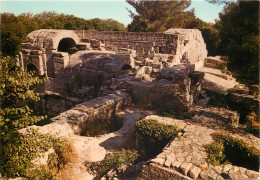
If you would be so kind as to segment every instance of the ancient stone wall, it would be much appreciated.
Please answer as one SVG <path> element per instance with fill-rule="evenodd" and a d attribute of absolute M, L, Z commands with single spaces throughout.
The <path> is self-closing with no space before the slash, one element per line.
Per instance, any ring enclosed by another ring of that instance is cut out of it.
<path fill-rule="evenodd" d="M 167 69 L 175 68 L 180 63 L 197 65 L 204 61 L 206 54 L 206 48 L 200 31 L 192 29 L 171 29 L 163 33 L 106 32 L 90 31 L 50 30 L 41 29 L 30 33 L 26 38 L 26 42 L 22 44 L 22 50 L 17 58 L 17 64 L 25 70 L 29 67 L 36 71 L 38 75 L 48 77 L 48 80 L 42 85 L 41 92 L 48 92 L 57 93 L 63 96 L 68 96 L 80 98 L 86 100 L 105 95 L 116 89 L 125 89 L 124 87 L 115 85 L 117 81 L 123 84 L 128 83 L 128 89 L 133 97 L 134 101 L 139 103 L 142 101 L 148 104 L 153 104 L 156 106 L 162 106 L 155 97 L 159 97 L 167 102 L 167 106 L 186 111 L 193 102 L 199 91 L 200 83 L 196 83 L 192 85 L 194 81 L 187 75 L 196 76 L 193 72 L 184 74 L 178 73 L 172 73 L 176 77 L 161 77 L 161 80 L 156 77 L 152 77 L 152 74 L 160 74 L 163 76 L 169 71 Z M 54 112 L 59 112 L 65 109 L 64 102 L 61 97 L 60 104 L 53 100 L 53 107 L 59 106 L 58 110 L 50 110 Z M 141 79 L 150 81 L 143 83 L 138 81 Z M 161 95 L 155 92 L 162 92 Z M 168 101 L 168 96 L 172 99 Z M 139 79 L 137 82 L 133 79 Z"/>
<path fill-rule="evenodd" d="M 96 45 L 98 41 L 99 47 L 104 47 L 108 50 L 116 51 L 121 48 L 132 49 L 136 50 L 137 57 L 154 59 L 158 59 L 158 54 L 168 54 L 172 56 L 164 58 L 160 56 L 158 60 L 167 62 L 170 66 L 181 63 L 187 63 L 198 64 L 199 66 L 203 65 L 203 62 L 207 55 L 206 46 L 200 31 L 195 29 L 169 29 L 163 33 L 159 33 L 143 32 L 139 33 L 133 32 L 119 32 L 97 31 L 86 31 L 80 30 L 74 31 L 83 42 L 91 43 Z"/>
<path fill-rule="evenodd" d="M 127 107 L 131 102 L 131 100 L 130 95 L 121 91 L 118 91 L 113 94 L 107 95 L 109 96 L 99 97 L 85 102 L 77 105 L 70 109 L 51 119 L 51 120 L 54 124 L 56 122 L 62 124 L 62 123 L 71 125 L 70 126 L 72 130 L 73 128 L 74 133 L 79 135 L 84 133 L 85 132 L 84 128 L 88 122 L 98 120 L 104 120 L 104 121 L 111 118 L 118 112 Z"/>
<path fill-rule="evenodd" d="M 177 65 L 172 68 L 163 68 L 160 74 L 160 78 L 149 82 L 149 81 L 144 82 L 140 81 L 129 81 L 127 87 L 128 90 L 132 97 L 133 102 L 140 106 L 144 108 L 161 110 L 162 111 L 173 110 L 179 112 L 188 111 L 190 107 L 194 102 L 197 98 L 200 91 L 204 75 L 204 73 L 194 71 L 194 65 L 186 64 Z"/>
<path fill-rule="evenodd" d="M 98 40 L 105 44 L 106 49 L 112 50 L 116 50 L 120 48 L 124 48 L 133 49 L 137 50 L 137 56 L 143 57 L 149 57 L 153 54 L 152 53 L 175 54 L 176 49 L 177 47 L 177 43 L 178 35 L 167 35 L 163 33 L 143 33 L 123 32 L 119 32 L 113 31 L 109 32 L 103 31 L 75 31 L 82 41 L 90 42 L 92 40 Z"/>

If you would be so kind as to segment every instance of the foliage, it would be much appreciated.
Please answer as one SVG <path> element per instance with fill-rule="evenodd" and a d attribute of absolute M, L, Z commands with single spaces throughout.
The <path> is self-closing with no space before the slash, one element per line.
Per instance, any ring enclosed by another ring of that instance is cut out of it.
<path fill-rule="evenodd" d="M 94 163 L 91 164 L 89 168 L 93 170 L 97 170 L 97 177 L 101 178 L 102 177 L 111 170 L 114 169 L 116 169 L 122 165 L 130 165 L 130 164 L 135 162 L 139 156 L 137 151 L 135 150 L 122 149 L 120 150 L 113 150 L 109 153 L 106 155 L 105 159 L 100 162 Z"/>
<path fill-rule="evenodd" d="M 208 56 L 214 56 L 218 54 L 218 45 L 220 40 L 219 37 L 219 31 L 216 27 L 209 24 L 203 21 L 198 18 L 197 18 L 191 23 L 193 23 L 192 28 L 199 29 L 201 31 L 205 44 L 206 42 L 206 47 L 208 51 Z"/>
<path fill-rule="evenodd" d="M 31 32 L 38 29 L 59 29 L 82 30 L 87 30 L 110 31 L 125 31 L 126 29 L 123 24 L 111 19 L 104 19 L 106 20 L 96 18 L 88 20 L 81 18 L 76 17 L 72 15 L 58 14 L 54 12 L 45 12 L 38 14 L 34 15 L 30 13 L 23 13 L 18 16 L 10 13 L 0 13 L 1 19 L 1 51 L 3 56 L 13 56 L 17 55 L 21 47 L 21 43 L 25 41 L 26 36 Z"/>
<path fill-rule="evenodd" d="M 58 138 L 52 135 L 48 134 L 40 134 L 37 130 L 33 129 L 29 129 L 25 134 L 19 134 L 18 132 L 11 135 L 11 137 L 4 141 L 3 149 L 3 156 L 1 156 L 1 171 L 2 175 L 9 177 L 22 177 L 33 178 L 40 177 L 44 179 L 51 179 L 50 177 L 54 176 L 68 161 L 68 154 L 71 153 L 71 146 L 66 143 L 66 140 Z M 55 154 L 57 154 L 57 158 L 55 161 L 50 159 L 50 155 L 48 162 L 48 166 L 38 165 L 33 164 L 32 160 L 37 158 L 41 158 L 43 154 L 50 148 L 54 146 Z M 52 162 L 52 164 L 49 163 Z"/>
<path fill-rule="evenodd" d="M 260 152 L 255 148 L 251 146 L 250 146 L 245 142 L 244 141 L 226 134 L 222 133 L 214 133 L 213 136 L 214 142 L 209 144 L 205 145 L 206 151 L 208 155 L 208 162 L 209 162 L 214 165 L 218 165 L 228 163 L 230 162 L 234 165 L 245 167 L 254 170 L 259 171 L 259 158 Z"/>
<path fill-rule="evenodd" d="M 148 157 L 152 157 L 159 153 L 167 144 L 177 136 L 177 127 L 172 125 L 168 125 L 163 123 L 158 122 L 158 120 L 148 119 L 143 119 L 143 120 L 136 122 L 136 132 L 137 136 L 138 144 L 140 151 L 144 151 L 145 152 L 140 152 Z M 143 149 L 140 148 L 145 148 Z"/>
<path fill-rule="evenodd" d="M 209 144 L 205 145 L 206 150 L 208 155 L 207 161 L 212 164 L 215 165 L 227 164 L 228 163 L 226 159 L 226 157 L 224 153 L 224 147 L 223 143 L 216 142 Z"/>
<path fill-rule="evenodd" d="M 185 1 L 154 1 L 148 0 L 150 1 L 134 0 L 127 0 L 127 4 L 128 3 L 135 8 L 136 14 L 129 10 L 130 13 L 133 20 L 131 24 L 128 25 L 128 31 L 137 32 L 141 31 L 144 32 L 161 32 L 166 30 L 170 28 L 190 28 L 192 22 L 195 18 L 194 11 L 193 9 L 189 11 L 186 10 L 190 5 L 191 2 L 189 0 Z"/>
<path fill-rule="evenodd" d="M 238 80 L 238 81 L 248 85 L 256 84 L 258 83 L 259 57 L 259 6 L 259 1 L 238 1 L 236 2 L 227 4 L 224 9 L 224 11 L 220 15 L 220 20 L 216 22 L 216 26 L 219 30 L 220 41 L 219 48 L 221 54 L 229 57 L 228 62 L 228 68 Z"/>
<path fill-rule="evenodd" d="M 54 150 L 56 151 L 48 155 L 48 168 L 49 172 L 53 177 L 58 178 L 60 177 L 69 162 L 73 162 L 78 157 L 75 153 L 75 151 L 74 147 L 71 142 L 67 139 L 63 138 L 56 138 L 56 143 L 53 144 L 53 145 Z"/>
<path fill-rule="evenodd" d="M 62 164 L 67 162 L 63 152 L 67 150 L 69 146 L 64 147 L 64 141 L 54 136 L 48 134 L 44 135 L 35 130 L 29 130 L 24 134 L 20 134 L 18 130 L 29 126 L 45 118 L 41 116 L 36 116 L 27 104 L 30 101 L 39 101 L 39 94 L 35 92 L 35 86 L 43 81 L 38 77 L 34 77 L 32 73 L 28 73 L 17 67 L 13 64 L 14 60 L 9 57 L 2 57 L 0 69 L 1 75 L 1 86 L 0 93 L 1 97 L 0 124 L 1 132 L 0 137 L 1 141 L 0 145 L 1 155 L 1 166 L 0 171 L 3 176 L 10 177 L 21 177 L 19 176 L 30 178 L 41 177 L 45 179 L 50 179 L 49 167 L 37 166 L 33 164 L 32 160 L 41 156 L 41 154 L 48 150 L 49 148 L 54 147 L 56 153 L 60 155 L 58 157 Z"/>
<path fill-rule="evenodd" d="M 9 57 L 2 57 L 1 60 L 0 73 L 1 71 L 1 87 L 0 91 L 1 99 L 0 120 L 1 134 L 2 136 L 7 138 L 8 134 L 15 132 L 19 129 L 24 128 L 37 122 L 44 118 L 40 116 L 35 116 L 29 106 L 26 105 L 26 102 L 31 101 L 39 101 L 39 93 L 34 92 L 33 86 L 42 82 L 38 77 L 33 77 L 33 74 L 25 72 L 19 67 L 15 67 L 12 63 L 14 60 Z"/>
<path fill-rule="evenodd" d="M 176 112 L 172 110 L 171 110 L 167 112 L 159 112 L 158 115 L 163 116 L 164 116 L 172 118 L 185 120 L 186 119 L 190 119 L 198 113 L 197 111 L 182 112 L 180 113 Z"/>

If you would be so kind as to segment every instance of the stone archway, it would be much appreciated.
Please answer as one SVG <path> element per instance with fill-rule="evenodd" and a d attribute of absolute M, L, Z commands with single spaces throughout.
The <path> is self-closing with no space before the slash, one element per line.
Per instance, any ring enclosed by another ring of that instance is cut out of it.
<path fill-rule="evenodd" d="M 70 53 L 71 52 L 71 48 L 76 47 L 76 45 L 75 41 L 71 38 L 64 38 L 60 40 L 58 47 L 58 51 L 61 52 L 66 52 Z"/>
<path fill-rule="evenodd" d="M 33 75 L 34 77 L 39 76 L 39 71 L 35 65 L 30 63 L 28 64 L 27 65 L 27 72 L 32 73 L 33 71 L 34 74 Z"/>
<path fill-rule="evenodd" d="M 125 64 L 122 66 L 122 70 L 125 70 L 132 69 L 132 66 L 128 64 Z"/>

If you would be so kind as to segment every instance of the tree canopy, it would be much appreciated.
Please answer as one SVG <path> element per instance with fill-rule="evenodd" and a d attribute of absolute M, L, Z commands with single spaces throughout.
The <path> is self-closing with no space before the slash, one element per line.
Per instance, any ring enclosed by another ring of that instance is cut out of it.
<path fill-rule="evenodd" d="M 238 80 L 243 83 L 250 85 L 258 83 L 259 58 L 259 1 L 238 1 L 234 3 L 230 3 L 225 6 L 224 11 L 220 15 L 220 20 L 216 22 L 216 27 L 219 31 L 220 44 L 219 45 L 219 53 L 222 55 L 228 56 L 229 60 L 228 65 L 228 69 L 231 70 Z"/>
<path fill-rule="evenodd" d="M 184 1 L 180 0 L 176 1 L 159 1 L 149 0 L 145 1 L 139 0 L 126 0 L 129 4 L 135 8 L 137 14 L 129 10 L 130 13 L 133 20 L 131 24 L 128 25 L 128 31 L 139 32 L 137 31 L 150 32 L 159 32 L 164 31 L 170 28 L 191 28 L 193 22 L 195 18 L 194 11 L 193 9 L 188 11 L 187 10 L 191 3 L 191 0 Z"/>
<path fill-rule="evenodd" d="M 97 18 L 88 20 L 82 18 L 76 17 L 72 15 L 58 14 L 54 12 L 45 12 L 38 14 L 34 15 L 30 13 L 23 13 L 18 16 L 10 13 L 4 13 L 0 14 L 1 16 L 1 51 L 3 56 L 15 56 L 19 52 L 21 44 L 25 39 L 26 36 L 31 32 L 38 29 L 58 29 L 81 30 L 86 30 L 109 31 L 124 31 L 126 30 L 125 26 L 117 21 L 110 19 L 105 19 L 105 20 Z"/>

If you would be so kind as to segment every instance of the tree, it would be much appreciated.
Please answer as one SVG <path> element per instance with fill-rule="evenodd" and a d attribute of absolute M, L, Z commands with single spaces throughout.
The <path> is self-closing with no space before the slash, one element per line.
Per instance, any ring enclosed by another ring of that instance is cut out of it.
<path fill-rule="evenodd" d="M 33 77 L 33 74 L 25 72 L 19 67 L 13 66 L 13 59 L 9 57 L 2 57 L 1 60 L 0 70 L 1 74 L 1 87 L 0 91 L 1 99 L 0 120 L 1 134 L 2 136 L 6 137 L 11 134 L 17 132 L 18 129 L 24 128 L 37 122 L 38 121 L 43 119 L 43 117 L 33 115 L 31 108 L 25 104 L 29 101 L 39 101 L 39 93 L 36 93 L 34 89 L 31 87 L 42 82 L 38 77 Z"/>
<path fill-rule="evenodd" d="M 239 81 L 248 85 L 256 84 L 260 81 L 258 80 L 259 60 L 259 1 L 239 1 L 234 3 L 230 3 L 226 5 L 224 11 L 220 15 L 220 20 L 216 24 L 216 26 L 219 30 L 220 39 L 220 43 L 219 47 L 222 55 L 228 56 L 228 69 L 232 71 L 235 76 Z"/>
<path fill-rule="evenodd" d="M 97 19 L 93 19 L 87 20 L 82 18 L 76 17 L 72 15 L 58 14 L 54 12 L 44 12 L 39 14 L 33 15 L 29 13 L 23 13 L 18 16 L 8 13 L 4 13 L 0 14 L 1 16 L 1 46 L 0 50 L 1 50 L 3 56 L 16 56 L 21 49 L 21 44 L 25 39 L 28 34 L 33 31 L 39 29 L 58 29 L 81 30 L 87 30 L 110 31 L 124 31 L 126 30 L 125 26 L 121 23 L 117 21 L 110 19 L 104 19 L 106 20 L 95 18 Z"/>
<path fill-rule="evenodd" d="M 177 1 L 159 1 L 149 0 L 145 1 L 139 0 L 126 0 L 130 5 L 134 7 L 137 13 L 136 14 L 129 10 L 130 13 L 133 20 L 131 24 L 128 27 L 128 31 L 135 31 L 133 32 L 142 31 L 159 32 L 164 31 L 170 28 L 191 28 L 190 26 L 191 22 L 195 19 L 194 11 L 193 9 L 189 11 L 185 11 L 190 5 L 190 0 L 184 1 L 179 0 Z"/>
<path fill-rule="evenodd" d="M 1 98 L 0 119 L 0 128 L 1 132 L 0 136 L 1 144 L 0 142 L 1 158 L 1 172 L 6 172 L 5 170 L 9 168 L 9 170 L 13 168 L 10 164 L 14 163 L 15 155 L 9 154 L 11 152 L 21 152 L 18 150 L 16 151 L 15 148 L 19 148 L 21 149 L 24 147 L 19 147 L 20 140 L 23 140 L 22 136 L 19 134 L 18 130 L 29 126 L 43 119 L 43 117 L 34 115 L 32 110 L 27 104 L 28 101 L 39 101 L 39 94 L 34 91 L 33 86 L 42 82 L 38 77 L 33 77 L 33 74 L 28 73 L 23 71 L 20 67 L 15 67 L 13 64 L 14 60 L 9 57 L 2 57 L 0 67 L 1 78 L 0 87 L 1 85 L 0 94 Z M 9 149 L 12 147 L 12 150 Z"/>

